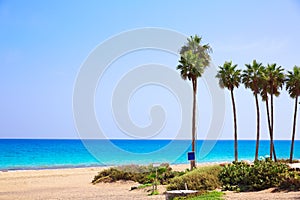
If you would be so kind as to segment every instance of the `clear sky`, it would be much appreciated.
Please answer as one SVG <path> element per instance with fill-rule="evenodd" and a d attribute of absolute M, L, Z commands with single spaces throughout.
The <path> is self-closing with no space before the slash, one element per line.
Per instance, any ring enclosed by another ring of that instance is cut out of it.
<path fill-rule="evenodd" d="M 224 61 L 231 60 L 244 70 L 244 63 L 249 63 L 256 59 L 264 64 L 275 62 L 290 71 L 294 65 L 300 66 L 299 48 L 300 44 L 300 2 L 295 0 L 279 0 L 223 1 L 219 0 L 205 1 L 154 0 L 144 1 L 33 1 L 0 0 L 0 92 L 0 138 L 78 138 L 72 110 L 72 96 L 77 75 L 83 62 L 97 45 L 117 34 L 128 30 L 146 27 L 156 27 L 174 30 L 188 36 L 196 34 L 202 36 L 205 43 L 209 43 L 213 49 L 212 62 L 215 66 L 223 65 Z M 113 120 L 107 120 L 112 115 L 109 109 L 101 107 L 101 92 L 108 91 L 110 87 L 114 87 L 114 83 L 119 75 L 112 75 L 119 71 L 117 62 L 127 64 L 122 73 L 144 63 L 154 62 L 169 65 L 172 69 L 176 68 L 178 57 L 146 49 L 141 55 L 137 52 L 124 57 L 114 63 L 102 81 L 107 88 L 102 90 L 99 85 L 96 96 L 96 111 L 99 121 L 104 120 L 105 124 L 104 131 L 112 138 L 129 138 L 118 131 Z M 133 121 L 142 126 L 149 123 L 147 108 L 153 104 L 163 104 L 170 113 L 166 123 L 167 130 L 156 138 L 174 138 L 173 133 L 177 131 L 179 122 L 176 118 L 178 107 L 175 103 L 167 103 L 173 97 L 161 87 L 148 87 L 140 91 L 139 95 L 132 97 L 129 109 Z M 238 117 L 239 139 L 255 139 L 255 107 L 253 95 L 242 86 L 235 92 L 237 105 Z M 284 90 L 280 96 L 275 99 L 275 139 L 290 139 L 294 102 Z M 200 79 L 198 91 L 199 126 L 198 137 L 205 138 L 210 120 L 209 113 L 210 102 L 205 84 Z M 233 139 L 231 103 L 228 91 L 224 91 L 226 99 L 226 115 L 220 139 Z M 262 139 L 268 139 L 264 104 L 260 103 L 262 111 Z M 154 100 L 150 98 L 154 94 L 159 97 Z M 300 139 L 299 128 L 295 138 Z M 162 98 L 162 103 L 156 100 Z"/>

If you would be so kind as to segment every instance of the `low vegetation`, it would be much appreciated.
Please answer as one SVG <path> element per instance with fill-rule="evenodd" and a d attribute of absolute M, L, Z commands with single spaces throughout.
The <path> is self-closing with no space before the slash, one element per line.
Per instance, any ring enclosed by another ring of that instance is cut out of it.
<path fill-rule="evenodd" d="M 212 192 L 207 192 L 200 194 L 199 194 L 195 196 L 194 195 L 186 197 L 176 197 L 172 200 L 220 200 L 224 198 L 222 198 L 224 194 L 224 193 L 216 191 L 210 191 Z"/>
<path fill-rule="evenodd" d="M 219 174 L 222 168 L 220 166 L 216 165 L 214 166 L 210 166 L 198 168 L 192 171 L 188 172 L 181 176 L 178 176 L 170 180 L 170 184 L 167 186 L 167 190 L 184 190 L 186 187 L 191 190 L 197 190 L 202 191 L 213 190 L 221 186 L 221 184 L 218 178 L 218 174 Z"/>
<path fill-rule="evenodd" d="M 295 191 L 299 191 L 300 189 L 300 174 L 293 172 L 295 173 L 290 173 L 289 176 L 286 177 L 280 184 L 278 189 L 280 190 Z"/>
<path fill-rule="evenodd" d="M 168 165 L 170 164 L 161 164 L 160 166 L 156 168 L 151 165 L 145 166 L 133 165 L 129 165 L 109 168 L 104 170 L 100 172 L 96 175 L 92 181 L 93 185 L 94 184 L 101 182 L 114 182 L 120 180 L 129 180 L 137 182 L 141 184 L 146 184 L 153 183 L 156 179 L 156 171 L 157 173 L 157 182 L 160 184 L 168 184 L 170 179 L 180 175 L 184 174 L 184 172 L 180 172 L 172 171 L 172 168 Z"/>
<path fill-rule="evenodd" d="M 159 184 L 167 185 L 167 190 L 183 190 L 187 189 L 192 190 L 197 190 L 198 192 L 196 196 L 183 197 L 177 198 L 177 200 L 184 199 L 194 200 L 203 199 L 222 199 L 223 192 L 214 191 L 217 189 L 240 191 L 257 191 L 270 188 L 277 188 L 278 190 L 293 191 L 300 191 L 300 173 L 289 168 L 284 159 L 279 162 L 275 162 L 269 159 L 255 161 L 253 164 L 242 162 L 235 162 L 223 166 L 216 165 L 197 168 L 192 171 L 180 172 L 173 171 L 171 167 L 167 164 L 163 164 L 156 168 L 152 165 L 146 166 L 133 165 L 108 168 L 98 173 L 94 178 L 92 182 L 94 184 L 101 182 L 114 182 L 120 180 L 129 180 L 137 182 L 143 185 L 136 188 L 141 188 L 154 186 L 154 183 Z M 152 190 L 152 195 L 158 194 L 156 190 Z"/>
<path fill-rule="evenodd" d="M 295 160 L 295 159 L 290 162 L 290 159 L 277 159 L 277 162 L 286 163 L 286 164 L 289 163 L 299 163 L 300 161 L 300 160 Z"/>
<path fill-rule="evenodd" d="M 253 165 L 247 163 L 241 162 L 233 162 L 233 164 L 226 165 L 219 174 L 219 178 L 222 183 L 223 190 L 249 191 L 256 191 L 265 189 L 273 187 L 277 187 L 281 189 L 292 190 L 296 190 L 300 189 L 300 182 L 299 173 L 294 171 L 290 171 L 288 166 L 286 164 L 278 162 L 274 162 L 269 159 L 263 160 L 255 161 Z"/>

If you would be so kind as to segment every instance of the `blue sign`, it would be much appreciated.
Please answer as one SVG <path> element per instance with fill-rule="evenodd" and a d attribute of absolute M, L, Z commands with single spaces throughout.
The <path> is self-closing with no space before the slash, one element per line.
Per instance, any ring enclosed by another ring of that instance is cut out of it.
<path fill-rule="evenodd" d="M 195 152 L 188 152 L 188 159 L 189 161 L 194 160 L 195 160 Z"/>

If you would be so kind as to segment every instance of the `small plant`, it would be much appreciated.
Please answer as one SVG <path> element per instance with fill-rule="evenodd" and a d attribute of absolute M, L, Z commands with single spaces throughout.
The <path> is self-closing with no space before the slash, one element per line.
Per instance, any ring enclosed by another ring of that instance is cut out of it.
<path fill-rule="evenodd" d="M 159 191 L 157 190 L 152 191 L 149 195 L 149 196 L 154 195 L 159 195 Z"/>
<path fill-rule="evenodd" d="M 148 183 L 147 184 L 143 184 L 138 186 L 137 188 L 140 189 L 146 188 L 152 186 L 154 184 Z"/>

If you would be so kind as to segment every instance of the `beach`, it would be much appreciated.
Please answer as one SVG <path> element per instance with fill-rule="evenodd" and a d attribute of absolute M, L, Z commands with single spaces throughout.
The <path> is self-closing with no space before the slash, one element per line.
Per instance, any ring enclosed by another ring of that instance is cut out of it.
<path fill-rule="evenodd" d="M 91 181 L 95 175 L 106 167 L 93 167 L 89 168 L 78 168 L 56 169 L 34 170 L 0 171 L 0 200 L 8 200 L 17 199 L 21 200 L 54 199 L 79 199 L 107 199 L 111 200 L 118 199 L 166 199 L 163 193 L 165 190 L 164 186 L 159 187 L 160 195 L 148 196 L 147 189 L 130 190 L 131 187 L 139 184 L 129 181 L 121 181 L 114 183 L 100 183 L 95 185 L 91 184 Z M 231 192 L 226 192 L 225 199 L 300 199 L 300 192 L 279 192 L 273 193 L 271 189 L 258 192 L 237 193 Z M 172 165 L 173 170 L 184 170 L 190 166 L 187 164 L 180 165 Z"/>
<path fill-rule="evenodd" d="M 95 185 L 91 184 L 91 181 L 96 174 L 103 168 L 73 168 L 71 169 L 62 169 L 40 170 L 9 171 L 0 173 L 0 199 L 21 199 L 86 199 L 114 199 L 126 197 L 130 187 L 134 183 L 123 183 L 101 184 Z M 132 194 L 135 196 L 138 194 Z"/>
<path fill-rule="evenodd" d="M 136 190 L 130 191 L 130 187 L 138 184 L 130 181 L 113 183 L 101 183 L 94 185 L 91 182 L 94 176 L 105 167 L 94 167 L 92 168 L 71 168 L 67 169 L 33 170 L 25 170 L 0 172 L 0 199 L 5 200 L 16 199 L 23 200 L 52 199 L 73 199 L 113 199 L 165 199 L 164 195 L 147 196 L 147 191 L 143 190 Z M 177 165 L 177 169 L 181 168 Z M 185 168 L 189 166 L 181 166 Z"/>

